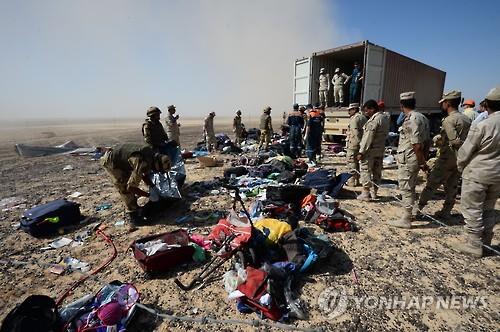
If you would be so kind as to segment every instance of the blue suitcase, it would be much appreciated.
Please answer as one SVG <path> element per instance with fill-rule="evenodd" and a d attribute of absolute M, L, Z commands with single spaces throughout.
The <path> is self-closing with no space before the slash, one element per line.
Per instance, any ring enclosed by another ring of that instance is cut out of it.
<path fill-rule="evenodd" d="M 68 201 L 65 199 L 58 199 L 45 204 L 34 207 L 25 211 L 21 219 L 21 229 L 29 233 L 34 236 L 38 236 L 49 235 L 57 232 L 58 230 L 67 226 L 78 224 L 82 218 L 80 211 L 80 205 L 74 202 Z"/>

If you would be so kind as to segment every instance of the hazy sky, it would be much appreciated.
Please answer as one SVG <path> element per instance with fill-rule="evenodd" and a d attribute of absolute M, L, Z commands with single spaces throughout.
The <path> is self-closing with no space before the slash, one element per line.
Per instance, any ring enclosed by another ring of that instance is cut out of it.
<path fill-rule="evenodd" d="M 434 66 L 447 72 L 446 88 L 461 88 L 466 97 L 481 98 L 493 85 L 500 85 L 500 1 L 336 1 L 302 0 L 219 1 L 215 0 L 193 1 L 68 1 L 14 1 L 0 0 L 0 118 L 140 117 L 151 104 L 164 108 L 170 104 L 176 104 L 182 116 L 199 116 L 213 110 L 222 115 L 231 115 L 237 107 L 256 116 L 266 104 L 278 111 L 287 109 L 292 101 L 293 60 L 317 51 L 366 39 Z"/>

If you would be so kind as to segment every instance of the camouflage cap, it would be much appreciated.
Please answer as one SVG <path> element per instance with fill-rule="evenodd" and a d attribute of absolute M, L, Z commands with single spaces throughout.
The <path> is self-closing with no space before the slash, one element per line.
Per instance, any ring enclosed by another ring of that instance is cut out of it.
<path fill-rule="evenodd" d="M 404 92 L 400 94 L 400 100 L 404 100 L 415 99 L 415 93 L 414 91 L 410 91 L 408 92 Z"/>
<path fill-rule="evenodd" d="M 352 109 L 359 108 L 360 106 L 360 104 L 358 103 L 350 103 L 348 108 L 349 110 Z"/>
<path fill-rule="evenodd" d="M 438 103 L 441 103 L 445 101 L 445 100 L 449 100 L 460 99 L 461 97 L 461 92 L 459 91 L 453 90 L 447 93 L 443 94 L 442 99 L 439 100 Z"/>
<path fill-rule="evenodd" d="M 161 113 L 161 112 L 159 108 L 155 106 L 151 106 L 153 107 L 149 107 L 147 111 L 147 115 L 148 117 L 156 113 L 162 114 Z"/>
<path fill-rule="evenodd" d="M 493 101 L 500 101 L 500 87 L 496 87 L 490 90 L 485 98 L 485 99 Z"/>

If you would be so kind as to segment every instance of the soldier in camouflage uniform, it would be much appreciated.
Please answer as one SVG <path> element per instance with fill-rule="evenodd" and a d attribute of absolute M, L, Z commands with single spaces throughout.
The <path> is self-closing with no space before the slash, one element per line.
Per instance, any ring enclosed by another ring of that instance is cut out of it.
<path fill-rule="evenodd" d="M 415 189 L 417 182 L 417 177 L 419 170 L 428 171 L 425 156 L 430 143 L 430 132 L 428 119 L 422 114 L 414 110 L 416 102 L 414 92 L 406 92 L 399 95 L 401 108 L 405 115 L 403 123 L 399 130 L 400 135 L 397 153 L 398 171 L 398 180 L 402 198 L 403 212 L 401 219 L 388 221 L 389 225 L 402 228 L 411 228 L 411 223 L 414 219 L 412 213 L 415 203 L 416 194 Z"/>
<path fill-rule="evenodd" d="M 348 112 L 350 117 L 347 134 L 346 142 L 348 167 L 352 175 L 351 179 L 349 181 L 349 186 L 359 186 L 359 176 L 358 172 L 360 171 L 359 162 L 356 157 L 359 152 L 360 142 L 362 138 L 363 134 L 363 127 L 367 121 L 367 119 L 365 115 L 359 112 L 359 103 L 352 103 L 349 105 Z"/>
<path fill-rule="evenodd" d="M 500 87 L 496 87 L 490 91 L 486 97 L 485 104 L 489 117 L 481 122 L 472 124 L 469 134 L 457 154 L 458 169 L 462 174 L 461 208 L 466 224 L 464 228 L 464 239 L 451 244 L 455 250 L 479 258 L 488 252 L 483 251 L 483 245 L 491 246 L 493 235 L 493 229 L 495 225 L 495 205 L 500 193 Z"/>
<path fill-rule="evenodd" d="M 452 91 L 443 95 L 443 97 L 439 102 L 443 111 L 447 112 L 448 115 L 443 119 L 441 131 L 441 143 L 439 155 L 427 179 L 426 185 L 420 196 L 417 209 L 422 210 L 440 185 L 443 184 L 445 193 L 445 201 L 442 209 L 435 216 L 445 218 L 449 216 L 455 202 L 460 175 L 457 169 L 457 162 L 456 155 L 458 150 L 466 139 L 471 123 L 469 118 L 457 110 L 461 100 L 461 92 L 457 91 Z"/>
<path fill-rule="evenodd" d="M 179 118 L 179 115 L 173 115 L 176 113 L 176 109 L 175 105 L 171 105 L 169 106 L 168 107 L 168 113 L 169 113 L 166 120 L 167 130 L 168 137 L 179 145 L 180 145 L 180 124 L 177 122 Z"/>
<path fill-rule="evenodd" d="M 149 178 L 149 173 L 152 171 L 164 172 L 170 169 L 170 159 L 166 155 L 155 153 L 151 146 L 145 146 L 134 144 L 122 144 L 111 149 L 106 152 L 101 159 L 101 163 L 104 168 L 110 177 L 115 187 L 120 194 L 121 198 L 125 205 L 129 223 L 130 222 L 132 225 L 146 221 L 137 203 L 137 197 L 141 196 L 149 198 L 149 194 L 138 187 L 143 180 L 148 186 L 153 186 Z"/>
<path fill-rule="evenodd" d="M 217 142 L 214 130 L 214 125 L 213 121 L 215 116 L 215 112 L 210 112 L 204 121 L 204 137 L 208 151 L 211 152 L 216 148 Z"/>
<path fill-rule="evenodd" d="M 268 107 L 264 108 L 263 113 L 260 119 L 260 124 L 259 128 L 261 132 L 260 137 L 258 149 L 260 151 L 263 145 L 265 150 L 267 150 L 268 146 L 271 142 L 271 138 L 273 134 L 272 119 L 270 115 L 272 110 L 271 107 L 267 106 Z"/>
<path fill-rule="evenodd" d="M 147 115 L 148 117 L 145 121 L 142 126 L 142 131 L 145 142 L 150 146 L 156 151 L 165 146 L 168 141 L 168 136 L 165 131 L 163 126 L 160 121 L 160 116 L 161 112 L 158 107 L 150 107 L 147 111 Z"/>
<path fill-rule="evenodd" d="M 241 145 L 242 140 L 243 130 L 244 127 L 242 123 L 241 114 L 242 114 L 241 110 L 236 111 L 236 115 L 233 120 L 233 131 L 235 135 L 235 139 L 234 143 L 238 146 Z"/>
<path fill-rule="evenodd" d="M 329 76 L 326 72 L 325 68 L 321 68 L 320 71 L 320 75 L 318 80 L 319 82 L 319 101 L 321 105 L 328 107 L 328 92 L 330 89 L 330 80 Z"/>
<path fill-rule="evenodd" d="M 339 70 L 341 69 L 336 67 L 334 75 L 332 79 L 332 83 L 334 87 L 334 105 L 335 107 L 339 107 L 343 105 L 344 101 L 344 86 L 346 83 L 349 76 Z"/>
<path fill-rule="evenodd" d="M 361 183 L 363 187 L 363 193 L 356 198 L 367 201 L 377 198 L 377 194 L 378 188 L 372 185 L 372 182 L 378 185 L 381 183 L 382 174 L 383 158 L 385 150 L 385 142 L 389 132 L 390 126 L 390 120 L 388 115 L 383 113 L 379 108 L 377 101 L 373 100 L 368 100 L 363 107 L 365 113 L 369 118 L 363 128 L 363 135 L 360 144 L 359 152 L 356 158 L 360 161 L 361 177 Z"/>

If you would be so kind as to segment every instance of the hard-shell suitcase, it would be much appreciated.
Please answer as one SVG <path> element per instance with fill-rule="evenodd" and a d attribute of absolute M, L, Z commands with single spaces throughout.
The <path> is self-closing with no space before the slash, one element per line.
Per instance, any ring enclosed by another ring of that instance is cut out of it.
<path fill-rule="evenodd" d="M 59 199 L 35 207 L 24 211 L 20 224 L 22 229 L 34 236 L 49 235 L 66 226 L 78 224 L 82 218 L 80 211 L 80 204 L 64 199 Z"/>
<path fill-rule="evenodd" d="M 148 273 L 163 272 L 185 263 L 189 263 L 193 260 L 192 257 L 195 251 L 194 247 L 188 244 L 190 241 L 188 233 L 184 230 L 180 229 L 172 232 L 170 232 L 148 236 L 134 241 L 130 246 L 136 259 L 143 270 Z M 137 244 L 144 243 L 155 240 L 161 240 L 168 245 L 173 245 L 175 246 L 164 251 L 159 251 L 150 256 L 138 248 Z"/>

